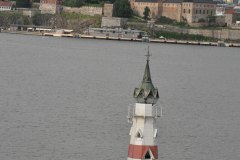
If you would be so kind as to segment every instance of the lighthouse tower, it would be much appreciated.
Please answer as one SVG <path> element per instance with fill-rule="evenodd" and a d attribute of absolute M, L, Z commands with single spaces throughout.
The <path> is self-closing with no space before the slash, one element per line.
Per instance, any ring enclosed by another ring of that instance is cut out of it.
<path fill-rule="evenodd" d="M 131 129 L 129 134 L 130 136 L 130 142 L 128 150 L 128 160 L 158 160 L 158 148 L 156 143 L 157 131 L 155 124 L 158 116 L 156 103 L 159 97 L 158 90 L 153 84 L 151 78 L 149 65 L 149 61 L 150 53 L 149 55 L 149 48 L 148 51 L 145 70 L 144 74 L 143 79 L 139 87 L 134 90 L 133 96 L 136 100 L 135 104 L 129 106 L 128 117 L 129 122 L 132 123 Z"/>

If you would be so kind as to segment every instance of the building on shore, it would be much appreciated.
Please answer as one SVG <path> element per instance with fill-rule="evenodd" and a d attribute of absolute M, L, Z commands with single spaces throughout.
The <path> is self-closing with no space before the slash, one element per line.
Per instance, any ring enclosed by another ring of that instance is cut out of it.
<path fill-rule="evenodd" d="M 230 27 L 236 25 L 238 18 L 239 16 L 240 18 L 240 12 L 234 8 L 229 8 L 231 9 L 227 9 L 225 12 L 225 21 L 226 25 Z"/>
<path fill-rule="evenodd" d="M 167 0 L 163 2 L 163 10 L 162 16 L 164 16 L 172 19 L 177 21 L 178 22 L 184 21 L 190 24 L 194 23 L 203 22 L 208 22 L 208 18 L 211 16 L 214 16 L 216 12 L 216 3 L 211 0 Z"/>
<path fill-rule="evenodd" d="M 40 4 L 39 8 L 42 14 L 55 14 L 60 13 L 62 12 L 62 8 L 61 3 L 62 5 L 62 0 L 40 0 Z"/>
<path fill-rule="evenodd" d="M 138 15 L 139 16 L 143 17 L 143 13 L 146 7 L 148 7 L 150 10 L 150 18 L 151 18 L 155 19 L 160 17 L 162 12 L 162 0 L 131 0 L 130 2 L 132 10 L 133 10 L 134 14 Z"/>
<path fill-rule="evenodd" d="M 216 12 L 216 3 L 211 0 L 131 0 L 131 7 L 134 13 L 139 16 L 143 17 L 143 14 L 145 7 L 149 7 L 150 11 L 150 18 L 156 19 L 162 16 L 175 20 L 178 22 L 184 21 L 190 24 L 194 23 L 203 22 L 207 22 L 209 16 L 214 16 Z"/>
<path fill-rule="evenodd" d="M 0 1 L 0 11 L 10 11 L 14 9 L 15 7 L 14 3 L 10 1 Z"/>

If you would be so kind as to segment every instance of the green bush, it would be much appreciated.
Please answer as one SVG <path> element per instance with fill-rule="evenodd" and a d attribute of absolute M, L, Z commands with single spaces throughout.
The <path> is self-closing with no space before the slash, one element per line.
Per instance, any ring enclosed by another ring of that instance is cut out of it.
<path fill-rule="evenodd" d="M 203 23 L 205 22 L 205 19 L 202 18 L 198 20 L 198 22 Z"/>
<path fill-rule="evenodd" d="M 31 6 L 32 4 L 30 0 L 16 0 L 16 6 L 20 8 L 31 8 Z"/>
<path fill-rule="evenodd" d="M 84 1 L 82 0 L 64 0 L 63 3 L 63 5 L 70 7 L 79 7 L 83 5 L 84 3 Z"/>
<path fill-rule="evenodd" d="M 144 9 L 143 15 L 145 16 L 143 18 L 146 20 L 148 20 L 150 16 L 150 9 L 147 5 Z"/>
<path fill-rule="evenodd" d="M 156 22 L 156 23 L 167 24 L 177 24 L 177 21 L 164 16 L 163 16 L 159 18 L 158 18 Z"/>

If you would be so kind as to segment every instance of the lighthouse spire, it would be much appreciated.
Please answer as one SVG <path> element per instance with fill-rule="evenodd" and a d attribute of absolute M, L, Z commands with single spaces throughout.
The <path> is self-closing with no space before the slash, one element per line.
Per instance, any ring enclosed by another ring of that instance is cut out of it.
<path fill-rule="evenodd" d="M 149 60 L 150 62 L 149 58 L 151 55 L 149 53 L 149 45 L 148 48 L 147 55 L 145 55 L 147 58 L 146 62 L 147 61 L 144 74 L 143 78 L 143 82 L 152 82 L 151 79 L 151 77 L 149 65 Z"/>
<path fill-rule="evenodd" d="M 149 57 L 151 56 L 149 52 L 149 47 L 148 45 L 147 55 L 144 55 L 147 57 L 145 71 L 143 77 L 143 79 L 141 83 L 139 88 L 135 88 L 133 95 L 133 96 L 137 101 L 138 103 L 142 103 L 155 104 L 157 101 L 159 97 L 158 90 L 159 89 L 155 88 L 152 82 L 151 77 L 149 63 Z"/>

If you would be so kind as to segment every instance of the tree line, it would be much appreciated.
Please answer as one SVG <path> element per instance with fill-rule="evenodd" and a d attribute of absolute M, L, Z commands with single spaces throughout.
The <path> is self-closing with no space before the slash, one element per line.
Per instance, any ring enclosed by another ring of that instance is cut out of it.
<path fill-rule="evenodd" d="M 128 18 L 132 16 L 133 12 L 131 8 L 129 0 L 107 0 L 109 1 L 103 0 L 64 0 L 63 3 L 64 6 L 75 7 L 80 7 L 87 4 L 101 4 L 103 5 L 105 3 L 113 3 L 113 16 L 119 17 L 123 17 Z M 30 8 L 32 4 L 32 2 L 38 2 L 41 0 L 16 0 L 16 6 L 20 8 Z M 148 19 L 149 17 L 150 9 L 147 7 L 146 7 L 143 14 L 144 14 L 144 19 Z"/>

